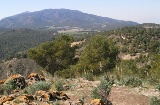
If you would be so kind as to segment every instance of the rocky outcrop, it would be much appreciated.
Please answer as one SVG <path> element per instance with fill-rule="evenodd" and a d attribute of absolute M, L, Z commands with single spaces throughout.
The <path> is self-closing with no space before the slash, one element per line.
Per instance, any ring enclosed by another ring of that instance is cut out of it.
<path fill-rule="evenodd" d="M 4 84 L 8 84 L 9 82 L 13 82 L 14 87 L 20 89 L 24 89 L 26 85 L 25 79 L 22 75 L 18 74 L 15 74 L 11 76 L 4 82 Z"/>
<path fill-rule="evenodd" d="M 45 77 L 42 77 L 44 76 L 37 74 L 39 73 L 32 73 L 28 75 L 27 80 L 28 78 L 27 83 L 28 85 L 32 85 L 34 83 L 38 81 L 45 81 Z"/>
<path fill-rule="evenodd" d="M 39 81 L 45 81 L 45 78 L 43 76 L 36 73 L 32 73 L 27 77 L 26 81 L 25 79 L 22 75 L 18 74 L 15 74 L 11 76 L 5 80 L 0 80 L 0 85 L 5 86 L 10 85 L 12 86 L 13 84 L 16 89 L 9 93 L 7 94 L 9 95 L 4 95 L 0 96 L 0 105 L 53 105 L 49 103 L 50 101 L 63 100 L 68 100 L 69 98 L 65 93 L 56 91 L 48 90 L 49 91 L 40 90 L 36 91 L 34 95 L 28 94 L 24 94 L 24 90 L 22 89 L 29 87 L 29 85 L 28 83 L 32 83 L 30 85 L 31 85 Z"/>
<path fill-rule="evenodd" d="M 48 101 L 61 100 L 65 100 L 70 99 L 65 93 L 56 91 L 46 91 L 40 90 L 36 92 L 36 96 L 37 100 L 42 101 Z"/>
<path fill-rule="evenodd" d="M 5 102 L 14 100 L 14 97 L 10 96 L 4 96 L 0 98 L 0 105 L 4 105 L 2 104 L 5 103 Z"/>

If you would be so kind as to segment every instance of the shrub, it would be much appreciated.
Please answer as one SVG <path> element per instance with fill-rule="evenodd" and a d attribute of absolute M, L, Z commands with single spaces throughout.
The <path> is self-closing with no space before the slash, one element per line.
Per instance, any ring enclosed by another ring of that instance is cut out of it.
<path fill-rule="evenodd" d="M 10 81 L 6 84 L 4 84 L 0 85 L 0 94 L 4 94 L 4 92 L 7 92 L 7 94 L 10 94 L 11 92 L 12 91 L 17 88 L 16 87 L 14 84 L 13 80 Z"/>
<path fill-rule="evenodd" d="M 159 80 L 156 78 L 150 78 L 146 81 L 148 81 L 150 85 L 155 85 L 159 83 Z"/>
<path fill-rule="evenodd" d="M 142 80 L 136 77 L 129 77 L 125 78 L 121 80 L 120 81 L 120 85 L 122 85 L 134 87 L 142 86 Z"/>
<path fill-rule="evenodd" d="M 103 99 L 101 100 L 107 104 L 105 105 L 108 105 L 108 97 L 110 93 L 111 89 L 113 83 L 111 82 L 107 76 L 105 76 L 101 78 L 100 83 L 97 87 L 92 90 L 92 98 L 99 99 Z"/>
<path fill-rule="evenodd" d="M 38 81 L 40 82 L 35 82 L 37 83 L 30 85 L 32 86 L 26 87 L 28 88 L 24 90 L 25 93 L 34 94 L 36 91 L 41 90 L 45 90 L 46 91 L 50 89 L 51 84 L 46 82 L 47 81 Z"/>
<path fill-rule="evenodd" d="M 11 89 L 13 90 L 17 88 L 13 80 L 9 80 L 11 81 L 8 81 L 7 86 Z"/>
<path fill-rule="evenodd" d="M 75 69 L 69 68 L 71 69 L 65 69 L 61 71 L 57 71 L 55 72 L 55 76 L 59 76 L 66 79 L 70 78 L 74 78 L 75 76 Z"/>
<path fill-rule="evenodd" d="M 160 82 L 156 87 L 156 90 L 157 88 L 160 92 Z"/>
<path fill-rule="evenodd" d="M 91 73 L 85 73 L 81 76 L 84 76 L 82 77 L 90 81 L 94 81 L 94 75 Z"/>
<path fill-rule="evenodd" d="M 0 85 L 0 94 L 3 94 L 5 87 L 6 89 L 5 85 Z"/>
<path fill-rule="evenodd" d="M 54 83 L 54 85 L 57 91 L 63 91 L 64 89 L 63 84 L 64 86 L 64 81 L 62 80 L 56 80 Z"/>
<path fill-rule="evenodd" d="M 150 103 L 150 105 L 160 105 L 160 99 L 159 99 L 156 97 L 152 97 Z"/>

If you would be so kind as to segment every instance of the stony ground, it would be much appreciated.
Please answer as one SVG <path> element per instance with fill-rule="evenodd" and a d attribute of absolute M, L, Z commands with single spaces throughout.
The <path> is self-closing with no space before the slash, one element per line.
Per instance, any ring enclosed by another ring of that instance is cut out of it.
<path fill-rule="evenodd" d="M 112 105 L 150 105 L 150 101 L 151 97 L 155 96 L 160 98 L 160 93 L 155 89 L 150 89 L 138 87 L 137 88 L 133 88 L 125 86 L 116 86 L 116 85 L 113 87 L 112 88 L 109 99 L 111 101 Z M 68 101 L 72 102 L 73 104 L 83 97 L 84 97 L 84 101 L 87 105 L 92 102 L 91 91 L 94 87 L 96 87 L 99 82 L 100 81 L 91 81 L 83 80 L 82 78 L 80 79 L 71 80 L 70 79 L 69 84 L 72 85 L 70 90 L 65 91 L 65 92 L 70 98 L 70 100 L 63 102 L 60 104 L 67 105 Z"/>
<path fill-rule="evenodd" d="M 91 101 L 93 100 L 91 96 L 91 91 L 101 82 L 99 81 L 89 81 L 82 78 L 77 78 L 79 79 L 69 79 L 63 80 L 65 83 L 64 87 L 66 90 L 62 92 L 64 93 L 70 98 L 65 101 L 61 100 L 55 102 L 51 102 L 47 101 L 47 103 L 43 101 L 44 102 L 37 100 L 33 99 L 32 104 L 23 104 L 26 105 L 64 105 L 83 105 L 81 104 L 77 104 L 81 101 L 85 103 L 85 105 L 90 105 Z M 113 105 L 150 105 L 150 103 L 151 97 L 155 96 L 159 98 L 160 98 L 160 92 L 157 90 L 153 88 L 145 88 L 139 87 L 133 88 L 125 86 L 119 86 L 115 84 L 114 84 L 111 90 L 110 94 L 109 99 L 112 104 Z M 32 96 L 26 95 L 28 96 L 24 95 L 22 96 L 24 97 L 20 96 L 24 101 L 27 101 L 26 98 L 33 97 L 33 98 L 36 96 Z M 34 73 L 30 76 L 34 76 L 37 78 L 37 74 L 36 76 Z M 13 104 L 1 104 L 4 105 L 15 105 Z M 46 95 L 51 93 L 55 95 L 55 93 L 53 92 L 48 93 Z M 44 98 L 42 97 L 43 95 L 45 96 L 45 94 L 44 94 L 40 96 L 40 98 Z M 11 96 L 16 96 L 13 94 L 11 94 Z M 20 77 L 22 76 L 17 75 L 16 76 Z M 33 77 L 32 78 L 32 80 L 35 80 Z M 33 103 L 37 103 L 38 104 L 33 104 Z M 41 79 L 43 79 L 42 76 Z M 38 77 L 40 78 L 39 75 Z M 20 93 L 15 93 L 18 94 Z M 1 95 L 0 98 L 2 97 Z M 53 104 L 48 104 L 51 103 Z M 13 76 L 11 77 L 13 78 Z M 14 77 L 15 79 L 15 75 Z M 1 98 L 0 100 L 1 102 Z M 96 105 L 98 105 L 97 103 Z M 38 100 L 38 97 L 37 98 Z"/>

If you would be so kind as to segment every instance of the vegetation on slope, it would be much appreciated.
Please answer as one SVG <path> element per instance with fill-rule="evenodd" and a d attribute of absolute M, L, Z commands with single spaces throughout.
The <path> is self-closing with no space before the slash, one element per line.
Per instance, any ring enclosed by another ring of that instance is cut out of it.
<path fill-rule="evenodd" d="M 70 47 L 70 43 L 74 40 L 69 36 L 65 36 L 66 39 L 71 39 L 73 40 L 66 40 L 60 37 L 53 41 L 41 44 L 41 45 L 29 51 L 29 56 L 37 62 L 41 66 L 48 71 L 52 73 L 66 78 L 80 76 L 84 75 L 86 77 L 93 80 L 92 76 L 101 74 L 105 72 L 113 75 L 118 81 L 125 78 L 129 78 L 126 76 L 132 76 L 140 79 L 148 79 L 148 81 L 155 81 L 157 82 L 160 77 L 159 75 L 159 60 L 160 46 L 160 42 L 159 38 L 160 30 L 159 26 L 154 24 L 144 24 L 139 26 L 133 27 L 127 27 L 116 30 L 101 32 L 93 37 L 87 40 L 82 44 L 75 47 Z M 128 54 L 136 58 L 124 60 L 121 55 L 126 55 Z M 76 37 L 76 38 L 81 40 L 81 36 Z M 28 32 L 32 30 L 24 30 Z M 79 48 L 75 51 L 75 48 Z M 20 44 L 23 45 L 25 44 Z"/>
<path fill-rule="evenodd" d="M 28 53 L 29 53 L 29 57 L 35 60 L 38 64 L 44 68 L 49 72 L 52 74 L 54 74 L 54 72 L 58 70 L 67 69 L 71 63 L 72 65 L 74 61 L 74 56 L 75 48 L 70 46 L 70 43 L 73 41 L 71 37 L 63 35 L 61 36 L 56 38 L 54 41 L 43 43 L 39 46 L 36 48 L 30 49 Z"/>
<path fill-rule="evenodd" d="M 2 31 L 0 34 L 0 60 L 5 59 L 3 58 L 8 58 L 8 59 L 14 56 L 19 52 L 25 51 L 29 48 L 34 47 L 38 45 L 43 42 L 49 41 L 54 39 L 53 32 L 49 31 L 36 31 L 28 29 L 20 29 L 16 30 Z"/>
<path fill-rule="evenodd" d="M 141 25 L 133 27 L 126 27 L 116 30 L 108 31 L 101 33 L 99 33 L 107 37 L 110 37 L 115 40 L 113 41 L 120 47 L 120 51 L 123 53 L 130 53 L 131 55 L 135 55 L 135 53 L 153 53 L 157 54 L 160 53 L 160 31 L 159 24 L 156 28 L 152 28 L 153 26 L 149 24 L 145 24 Z"/>

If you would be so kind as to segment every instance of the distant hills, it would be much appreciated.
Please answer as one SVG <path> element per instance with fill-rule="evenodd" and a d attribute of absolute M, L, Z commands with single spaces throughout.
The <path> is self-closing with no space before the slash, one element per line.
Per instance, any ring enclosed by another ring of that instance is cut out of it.
<path fill-rule="evenodd" d="M 0 29 L 0 60 L 2 60 L 2 58 L 10 57 L 18 53 L 18 52 L 25 51 L 30 48 L 33 47 L 34 47 L 40 44 L 40 43 L 53 40 L 55 36 L 53 35 L 54 31 L 38 31 L 24 28 L 22 29 L 15 29 L 17 30 L 9 29 L 10 30 L 4 29 Z"/>
<path fill-rule="evenodd" d="M 126 26 L 133 26 L 138 24 L 138 23 L 130 21 L 126 21 L 113 19 L 111 18 L 98 16 L 81 12 L 76 10 L 62 9 L 47 9 L 43 10 L 34 12 L 26 12 L 22 13 L 9 17 L 0 20 L 0 27 L 3 28 L 15 28 L 13 29 L 20 28 L 43 28 L 47 26 L 64 26 L 79 27 L 88 29 L 103 30 L 108 30 L 115 29 Z"/>
<path fill-rule="evenodd" d="M 159 48 L 160 44 L 160 25 L 158 24 L 145 23 L 140 25 L 129 27 L 125 27 L 120 29 L 108 31 L 103 31 L 96 34 L 105 35 L 107 39 L 108 38 L 113 38 L 113 39 L 117 44 L 115 45 L 120 45 L 120 50 L 122 50 L 122 52 L 139 52 L 137 53 L 146 52 L 155 52 L 155 53 L 160 51 Z M 0 28 L 0 61 L 3 59 L 10 59 L 10 57 L 14 57 L 20 54 L 23 54 L 23 52 L 25 53 L 28 49 L 36 46 L 43 42 L 54 40 L 54 39 L 58 34 L 57 35 L 53 34 L 57 32 L 53 30 L 44 30 L 46 29 L 40 30 L 36 30 L 24 28 L 20 29 L 10 29 Z M 74 37 L 75 41 L 77 41 L 91 37 L 91 35 L 89 34 L 86 34 L 82 35 L 75 35 Z M 132 49 L 133 51 L 130 51 Z"/>

